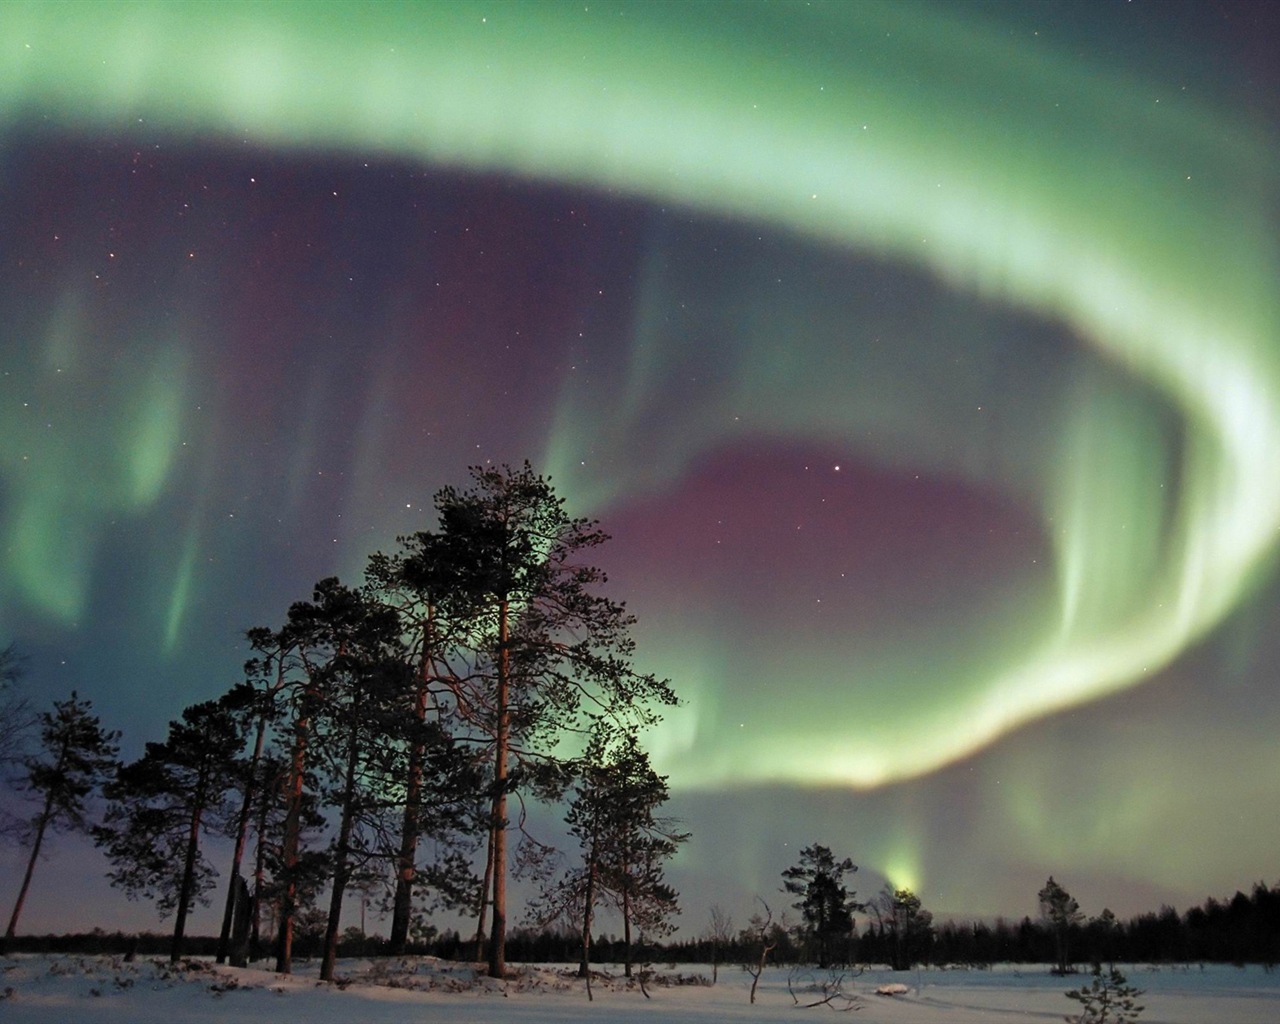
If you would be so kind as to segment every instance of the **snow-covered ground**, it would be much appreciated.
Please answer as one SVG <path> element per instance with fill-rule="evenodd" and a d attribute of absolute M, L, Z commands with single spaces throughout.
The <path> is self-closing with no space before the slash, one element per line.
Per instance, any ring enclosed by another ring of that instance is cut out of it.
<path fill-rule="evenodd" d="M 580 1021 L 626 1024 L 637 1022 L 792 1022 L 831 1012 L 825 1005 L 803 1010 L 796 1005 L 819 999 L 820 986 L 833 980 L 827 973 L 770 969 L 762 979 L 755 1006 L 748 1004 L 750 978 L 739 969 L 721 967 L 719 985 L 673 983 L 699 974 L 710 978 L 710 968 L 660 967 L 648 987 L 651 998 L 625 984 L 612 966 L 594 983 L 594 1002 L 588 1002 L 583 984 L 562 967 L 513 968 L 518 977 L 501 984 L 481 977 L 471 967 L 425 959 L 341 961 L 336 985 L 319 984 L 313 965 L 304 965 L 290 978 L 259 970 L 215 967 L 206 961 L 186 961 L 176 968 L 161 960 L 143 959 L 128 964 L 118 957 L 19 955 L 0 959 L 0 1020 L 17 1024 L 180 1024 L 184 1022 L 347 1024 L 382 1022 L 393 1024 L 559 1024 Z M 842 991 L 853 994 L 860 1024 L 978 1024 L 1057 1021 L 1080 1008 L 1063 993 L 1090 980 L 1085 974 L 1066 980 L 1049 975 L 1048 969 L 1004 966 L 990 970 L 928 970 L 901 974 L 873 971 L 843 977 Z M 1124 967 L 1130 983 L 1146 990 L 1142 1024 L 1277 1024 L 1280 1020 L 1280 972 L 1216 966 L 1182 968 Z M 894 995 L 876 994 L 880 987 L 900 990 Z"/>

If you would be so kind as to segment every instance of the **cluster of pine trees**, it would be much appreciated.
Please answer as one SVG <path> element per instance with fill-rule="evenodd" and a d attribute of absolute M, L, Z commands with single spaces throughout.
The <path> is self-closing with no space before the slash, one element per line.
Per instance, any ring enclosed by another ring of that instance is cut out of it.
<path fill-rule="evenodd" d="M 325 578 L 275 626 L 251 628 L 245 680 L 217 699 L 192 705 L 131 764 L 116 763 L 118 734 L 103 731 L 89 703 L 73 696 L 39 719 L 39 754 L 24 759 L 23 785 L 41 807 L 25 825 L 31 862 L 9 924 L 13 935 L 44 836 L 55 827 L 88 829 L 113 865 L 108 877 L 131 898 L 149 899 L 175 919 L 171 956 L 180 956 L 188 913 L 209 899 L 217 873 L 203 851 L 208 835 L 228 836 L 235 842 L 218 956 L 243 960 L 252 942 L 274 941 L 277 970 L 290 971 L 295 933 L 322 923 L 322 978 L 332 978 L 347 895 L 385 887 L 391 918 L 390 952 L 405 949 L 428 912 L 441 906 L 473 912 L 492 976 L 505 974 L 508 864 L 530 871 L 542 883 L 541 918 L 580 921 L 582 960 L 587 961 L 594 908 L 606 899 L 620 908 L 626 928 L 661 934 L 677 898 L 663 878 L 663 863 L 687 836 L 659 814 L 668 792 L 640 744 L 639 733 L 677 700 L 668 682 L 633 669 L 632 615 L 602 592 L 605 576 L 588 558 L 607 538 L 595 522 L 569 517 L 551 483 L 524 467 L 474 467 L 469 489 L 445 488 L 436 495 L 437 528 L 399 539 L 396 550 L 372 555 L 360 586 Z M 574 866 L 562 871 L 554 851 L 524 832 L 526 800 L 558 801 L 568 796 L 568 830 L 581 846 Z M 89 798 L 99 787 L 107 802 L 99 821 L 88 821 Z"/>

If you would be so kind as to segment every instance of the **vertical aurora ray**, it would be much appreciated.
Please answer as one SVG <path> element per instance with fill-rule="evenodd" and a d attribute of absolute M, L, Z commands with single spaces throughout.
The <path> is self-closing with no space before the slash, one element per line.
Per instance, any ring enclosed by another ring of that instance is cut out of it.
<path fill-rule="evenodd" d="M 103 338 L 92 326 L 93 305 L 66 295 L 41 346 L 25 361 L 11 364 L 4 377 L 5 399 L 0 428 L 6 440 L 0 455 L 8 497 L 8 512 L 3 524 L 6 596 L 66 624 L 74 624 L 83 611 L 100 538 L 117 517 L 135 515 L 154 505 L 164 491 L 177 455 L 186 372 L 184 357 L 175 344 L 147 339 L 136 345 L 115 347 L 116 339 Z"/>
<path fill-rule="evenodd" d="M 403 156 L 442 165 L 572 182 L 785 231 L 810 243 L 917 270 L 947 288 L 1023 312 L 1078 339 L 1092 365 L 1125 380 L 1114 394 L 1055 395 L 1032 460 L 991 456 L 1013 428 L 995 428 L 953 451 L 906 417 L 912 410 L 848 402 L 856 383 L 838 363 L 841 332 L 805 326 L 805 310 L 771 302 L 748 280 L 757 318 L 715 354 L 724 390 L 673 429 L 659 415 L 671 366 L 696 356 L 653 334 L 643 318 L 665 307 L 669 285 L 655 268 L 640 297 L 633 352 L 591 385 L 566 383 L 545 460 L 577 511 L 602 510 L 680 483 L 702 458 L 752 435 L 840 442 L 880 465 L 911 465 L 1029 498 L 1055 555 L 1032 616 L 985 626 L 995 656 L 970 663 L 956 695 L 922 727 L 870 702 L 856 730 L 805 741 L 780 724 L 769 750 L 725 743 L 705 758 L 687 747 L 707 721 L 674 723 L 666 741 L 700 783 L 784 778 L 870 786 L 938 769 L 1035 718 L 1136 684 L 1223 621 L 1270 556 L 1280 524 L 1280 420 L 1274 222 L 1276 139 L 1220 105 L 1199 81 L 1189 93 L 1094 67 L 1046 44 L 921 5 L 749 6 L 727 27 L 716 5 L 643 4 L 438 6 L 410 18 L 401 7 L 195 4 L 9 5 L 3 12 L 0 119 L 10 124 L 45 114 L 67 124 L 110 130 L 140 119 L 175 135 Z M 154 386 L 162 418 L 121 427 L 135 442 L 130 494 L 153 493 L 165 480 L 166 391 Z M 53 614 L 72 615 L 79 562 L 22 585 Z M 846 683 L 886 694 L 938 669 L 926 660 Z M 21 550 L 43 550 L 35 531 L 53 497 L 32 488 L 15 521 L 32 535 Z M 804 349 L 830 373 L 781 365 L 783 347 Z M 709 663 L 700 690 L 727 688 L 730 680 Z M 966 430 L 959 408 L 940 413 L 942 430 Z"/>

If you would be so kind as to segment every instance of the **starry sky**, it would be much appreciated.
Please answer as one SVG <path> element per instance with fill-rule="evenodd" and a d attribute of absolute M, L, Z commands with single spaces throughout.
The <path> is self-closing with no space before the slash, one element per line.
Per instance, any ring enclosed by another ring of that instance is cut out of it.
<path fill-rule="evenodd" d="M 357 579 L 366 555 L 431 522 L 431 495 L 477 463 L 534 461 L 578 514 L 598 517 L 614 538 L 598 558 L 635 614 L 641 667 L 670 677 L 684 702 L 647 740 L 693 838 L 673 872 L 697 932 L 713 899 L 744 919 L 805 844 L 822 842 L 859 863 L 858 891 L 909 885 L 939 914 L 1024 916 L 1051 872 L 1094 914 L 1185 906 L 1279 877 L 1280 591 L 1274 556 L 1280 533 L 1280 133 L 1280 18 L 1264 3 L 599 3 L 543 4 L 4 4 L 0 22 L 0 634 L 28 655 L 27 685 L 42 703 L 75 689 L 92 699 L 131 757 L 188 703 L 219 694 L 239 677 L 246 627 L 273 623 L 323 575 Z M 79 888 L 38 875 L 23 923 L 34 930 L 152 920 L 107 889 L 96 852 L 65 839 L 55 854 Z M 0 883 L 15 888 L 21 858 L 4 850 Z"/>

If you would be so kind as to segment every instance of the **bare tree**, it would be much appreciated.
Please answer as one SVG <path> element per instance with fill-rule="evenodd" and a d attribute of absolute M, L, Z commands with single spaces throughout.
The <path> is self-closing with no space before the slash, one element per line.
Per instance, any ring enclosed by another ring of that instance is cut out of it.
<path fill-rule="evenodd" d="M 826 1006 L 842 1012 L 847 1012 L 861 1008 L 857 995 L 844 989 L 849 972 L 834 967 L 815 977 L 812 971 L 805 968 L 793 968 L 788 977 L 788 990 L 796 1007 L 805 1009 Z M 860 968 L 854 976 L 860 976 L 862 972 Z M 802 997 L 809 1001 L 801 1002 Z"/>
<path fill-rule="evenodd" d="M 876 916 L 882 936 L 888 938 L 890 966 L 896 971 L 907 971 L 925 956 L 933 934 L 932 913 L 924 909 L 920 898 L 909 888 L 891 890 L 887 886 L 868 907 Z"/>
<path fill-rule="evenodd" d="M 746 948 L 752 951 L 752 957 L 744 963 L 743 968 L 752 978 L 749 1001 L 753 1005 L 755 1001 L 758 983 L 765 969 L 769 956 L 778 945 L 779 936 L 777 926 L 773 923 L 771 910 L 768 904 L 761 898 L 757 897 L 764 911 L 763 915 L 759 913 L 753 914 L 749 921 L 748 928 L 743 931 L 740 938 Z"/>
<path fill-rule="evenodd" d="M 709 910 L 708 923 L 705 934 L 711 945 L 711 949 L 713 973 L 712 984 L 716 984 L 718 980 L 718 965 L 721 950 L 728 945 L 732 939 L 733 931 L 733 924 L 731 916 L 718 904 L 712 904 Z"/>

